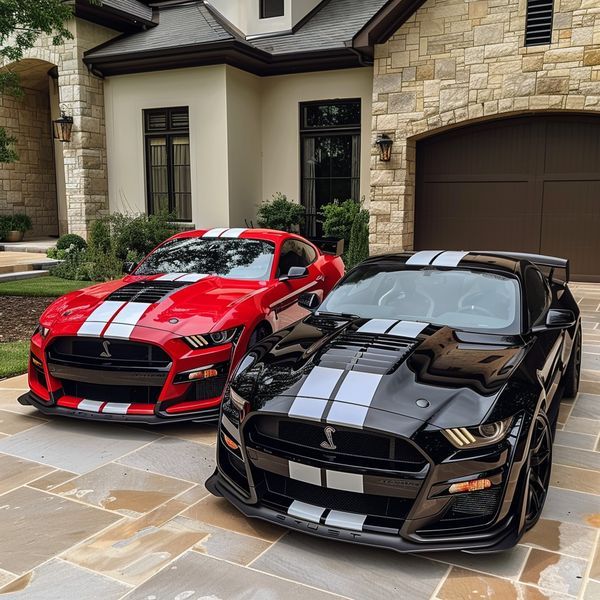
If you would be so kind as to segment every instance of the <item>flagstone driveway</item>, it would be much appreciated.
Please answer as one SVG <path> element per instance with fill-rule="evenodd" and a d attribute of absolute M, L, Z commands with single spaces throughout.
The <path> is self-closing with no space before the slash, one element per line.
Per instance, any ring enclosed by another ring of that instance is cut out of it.
<path fill-rule="evenodd" d="M 26 385 L 24 376 L 0 382 L 0 594 L 2 598 L 41 599 L 215 600 L 252 599 L 260 600 L 349 598 L 362 599 L 400 598 L 449 600 L 491 598 L 537 600 L 544 598 L 600 598 L 600 438 L 600 286 L 589 284 L 573 285 L 583 314 L 584 340 L 583 379 L 578 399 L 562 404 L 555 448 L 552 485 L 542 520 L 514 550 L 496 555 L 472 556 L 454 552 L 421 556 L 406 555 L 315 539 L 242 517 L 225 502 L 208 495 L 202 483 L 214 467 L 215 428 L 206 426 L 178 425 L 155 429 L 45 418 L 15 401 Z"/>

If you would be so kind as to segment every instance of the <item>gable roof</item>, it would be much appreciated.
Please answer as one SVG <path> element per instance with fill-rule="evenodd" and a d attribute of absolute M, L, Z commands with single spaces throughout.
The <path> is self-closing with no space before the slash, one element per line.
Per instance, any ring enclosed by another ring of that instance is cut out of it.
<path fill-rule="evenodd" d="M 377 19 L 382 12 L 396 18 L 399 4 L 405 13 L 409 5 L 421 4 L 424 0 L 323 0 L 292 32 L 245 39 L 213 9 L 200 0 L 189 1 L 155 8 L 158 13 L 158 26 L 117 38 L 87 52 L 84 61 L 96 70 L 107 75 L 208 64 L 229 64 L 260 75 L 264 75 L 359 66 L 372 57 L 372 47 L 368 45 L 373 37 L 371 30 L 366 36 L 362 33 L 374 24 L 380 31 L 381 25 Z M 103 0 L 115 4 L 142 4 L 136 0 Z M 356 45 L 356 38 L 368 44 Z"/>

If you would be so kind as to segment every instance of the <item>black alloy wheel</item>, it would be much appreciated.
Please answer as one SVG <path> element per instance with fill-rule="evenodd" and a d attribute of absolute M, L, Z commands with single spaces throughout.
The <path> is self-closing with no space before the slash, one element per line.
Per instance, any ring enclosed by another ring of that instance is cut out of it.
<path fill-rule="evenodd" d="M 552 436 L 550 423 L 544 413 L 540 412 L 536 418 L 533 427 L 533 431 L 529 454 L 528 467 L 527 490 L 525 499 L 526 505 L 525 530 L 531 529 L 537 522 L 541 515 L 547 494 L 550 478 L 552 459 Z"/>

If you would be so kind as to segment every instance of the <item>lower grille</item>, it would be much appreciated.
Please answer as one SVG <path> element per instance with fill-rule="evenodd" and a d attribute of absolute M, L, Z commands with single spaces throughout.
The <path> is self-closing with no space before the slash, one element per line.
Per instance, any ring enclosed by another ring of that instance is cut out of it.
<path fill-rule="evenodd" d="M 202 400 L 206 400 L 218 397 L 222 395 L 227 381 L 228 372 L 226 372 L 215 377 L 193 383 L 189 388 L 184 399 L 185 401 Z"/>
<path fill-rule="evenodd" d="M 267 504 L 271 503 L 279 508 L 289 506 L 291 500 L 296 500 L 322 507 L 337 510 L 399 520 L 405 520 L 414 501 L 410 499 L 394 498 L 342 491 L 309 484 L 268 472 L 263 472 L 265 486 L 267 490 L 263 497 L 263 501 Z"/>
<path fill-rule="evenodd" d="M 63 390 L 66 395 L 103 402 L 155 404 L 158 400 L 162 388 L 151 386 L 127 386 L 105 385 L 82 382 L 63 380 Z"/>
<path fill-rule="evenodd" d="M 443 520 L 468 518 L 473 517 L 490 517 L 494 515 L 497 510 L 500 492 L 500 487 L 485 490 L 462 494 L 456 497 L 453 502 L 452 507 Z"/>

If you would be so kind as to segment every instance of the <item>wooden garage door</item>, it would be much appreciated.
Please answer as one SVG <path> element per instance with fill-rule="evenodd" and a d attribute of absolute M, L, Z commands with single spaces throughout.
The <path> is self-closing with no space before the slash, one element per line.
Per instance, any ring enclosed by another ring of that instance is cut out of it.
<path fill-rule="evenodd" d="M 600 117 L 573 115 L 550 115 L 513 118 L 458 129 L 420 141 L 417 145 L 417 181 L 415 215 L 415 249 L 487 249 L 525 251 L 567 257 L 571 260 L 572 280 L 600 281 Z"/>

